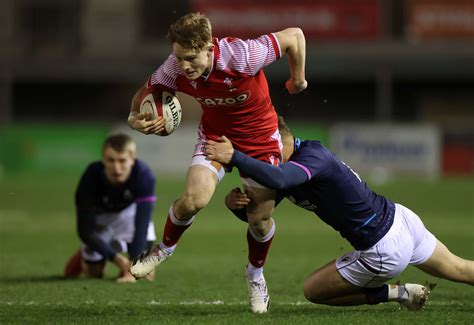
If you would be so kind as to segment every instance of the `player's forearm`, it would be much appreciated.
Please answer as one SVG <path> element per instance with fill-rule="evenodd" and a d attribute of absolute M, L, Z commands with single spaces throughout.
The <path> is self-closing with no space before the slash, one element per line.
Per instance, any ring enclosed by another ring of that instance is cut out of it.
<path fill-rule="evenodd" d="M 146 86 L 145 85 L 140 88 L 137 91 L 134 95 L 131 102 L 130 113 L 135 115 L 139 113 L 140 107 L 140 99 L 142 95 L 146 88 Z"/>
<path fill-rule="evenodd" d="M 151 218 L 153 207 L 153 202 L 142 202 L 137 205 L 135 220 L 135 232 L 133 240 L 130 244 L 129 251 L 129 256 L 132 260 L 138 256 L 146 247 L 147 239 L 147 233 Z"/>
<path fill-rule="evenodd" d="M 82 242 L 90 248 L 103 256 L 108 259 L 112 259 L 116 253 L 114 249 L 100 238 L 94 234 L 96 223 L 95 213 L 91 211 L 85 210 L 77 212 L 77 226 L 78 234 Z"/>
<path fill-rule="evenodd" d="M 293 187 L 301 184 L 307 181 L 307 174 L 299 168 L 291 164 L 284 164 L 280 167 L 274 166 L 268 163 L 251 158 L 247 156 L 238 150 L 235 150 L 230 163 L 259 183 L 264 186 L 270 188 L 280 190 Z"/>
<path fill-rule="evenodd" d="M 306 48 L 305 36 L 300 28 L 291 28 L 290 31 L 289 42 L 286 52 L 288 55 L 288 60 L 290 68 L 291 76 L 292 80 L 296 86 L 301 86 L 305 81 L 305 70 Z"/>

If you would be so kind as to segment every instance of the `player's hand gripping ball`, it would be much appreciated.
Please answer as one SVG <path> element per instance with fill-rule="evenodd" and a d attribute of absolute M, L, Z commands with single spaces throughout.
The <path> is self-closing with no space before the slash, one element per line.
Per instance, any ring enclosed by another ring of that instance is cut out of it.
<path fill-rule="evenodd" d="M 171 91 L 154 86 L 150 86 L 143 92 L 140 108 L 140 113 L 150 112 L 152 120 L 162 116 L 165 123 L 165 129 L 159 134 L 162 136 L 166 136 L 170 134 L 179 126 L 182 115 L 182 109 L 179 101 L 175 94 Z"/>

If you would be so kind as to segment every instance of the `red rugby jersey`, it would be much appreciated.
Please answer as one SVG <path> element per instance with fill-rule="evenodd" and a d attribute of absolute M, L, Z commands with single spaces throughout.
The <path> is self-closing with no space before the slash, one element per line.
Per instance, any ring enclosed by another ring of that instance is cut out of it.
<path fill-rule="evenodd" d="M 281 156 L 278 141 L 269 140 L 278 128 L 277 123 L 277 116 L 270 97 L 267 80 L 262 69 L 281 57 L 280 47 L 274 34 L 260 36 L 258 39 L 244 40 L 236 38 L 213 39 L 214 46 L 211 71 L 207 77 L 201 77 L 196 80 L 188 80 L 173 54 L 148 78 L 148 86 L 158 84 L 190 95 L 197 99 L 203 111 L 201 119 L 201 129 L 206 137 L 213 140 L 222 135 L 227 136 L 237 149 L 257 158 L 261 158 L 265 155 L 271 154 L 277 157 Z"/>

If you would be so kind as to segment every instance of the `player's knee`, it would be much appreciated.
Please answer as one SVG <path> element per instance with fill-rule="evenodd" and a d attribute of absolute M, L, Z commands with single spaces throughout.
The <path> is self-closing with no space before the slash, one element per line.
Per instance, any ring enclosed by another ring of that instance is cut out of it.
<path fill-rule="evenodd" d="M 267 219 L 257 219 L 253 218 L 252 220 L 249 220 L 249 226 L 252 232 L 256 235 L 260 237 L 262 237 L 266 236 L 271 229 L 272 225 L 272 221 L 271 218 Z"/>
<path fill-rule="evenodd" d="M 303 289 L 305 298 L 309 301 L 313 303 L 320 304 L 324 304 L 326 299 L 322 293 L 318 291 L 314 284 L 314 282 L 307 279 L 304 283 Z"/>
<path fill-rule="evenodd" d="M 315 273 L 310 276 L 304 281 L 303 289 L 305 298 L 309 301 L 313 303 L 320 304 L 328 304 L 328 301 L 334 298 L 334 292 L 332 287 L 328 286 L 328 280 L 321 277 L 317 275 L 319 274 Z"/>
<path fill-rule="evenodd" d="M 208 203 L 209 199 L 205 197 L 198 194 L 183 194 L 179 201 L 179 205 L 178 210 L 181 212 L 180 217 L 183 216 L 191 216 L 195 214 L 205 207 Z"/>

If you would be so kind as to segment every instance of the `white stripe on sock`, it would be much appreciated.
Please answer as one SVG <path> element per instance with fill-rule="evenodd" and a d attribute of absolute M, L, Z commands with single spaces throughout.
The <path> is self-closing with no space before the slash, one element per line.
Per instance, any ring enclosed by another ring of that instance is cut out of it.
<path fill-rule="evenodd" d="M 173 224 L 180 226 L 186 226 L 190 225 L 193 221 L 195 217 L 195 215 L 188 219 L 182 220 L 176 218 L 173 210 L 174 204 L 172 204 L 169 209 L 169 210 L 168 214 Z"/>
<path fill-rule="evenodd" d="M 272 226 L 269 232 L 262 238 L 255 234 L 250 227 L 248 229 L 251 235 L 256 241 L 261 242 L 266 242 L 270 240 L 274 235 L 276 228 L 275 223 L 273 219 L 271 219 L 272 223 Z"/>

